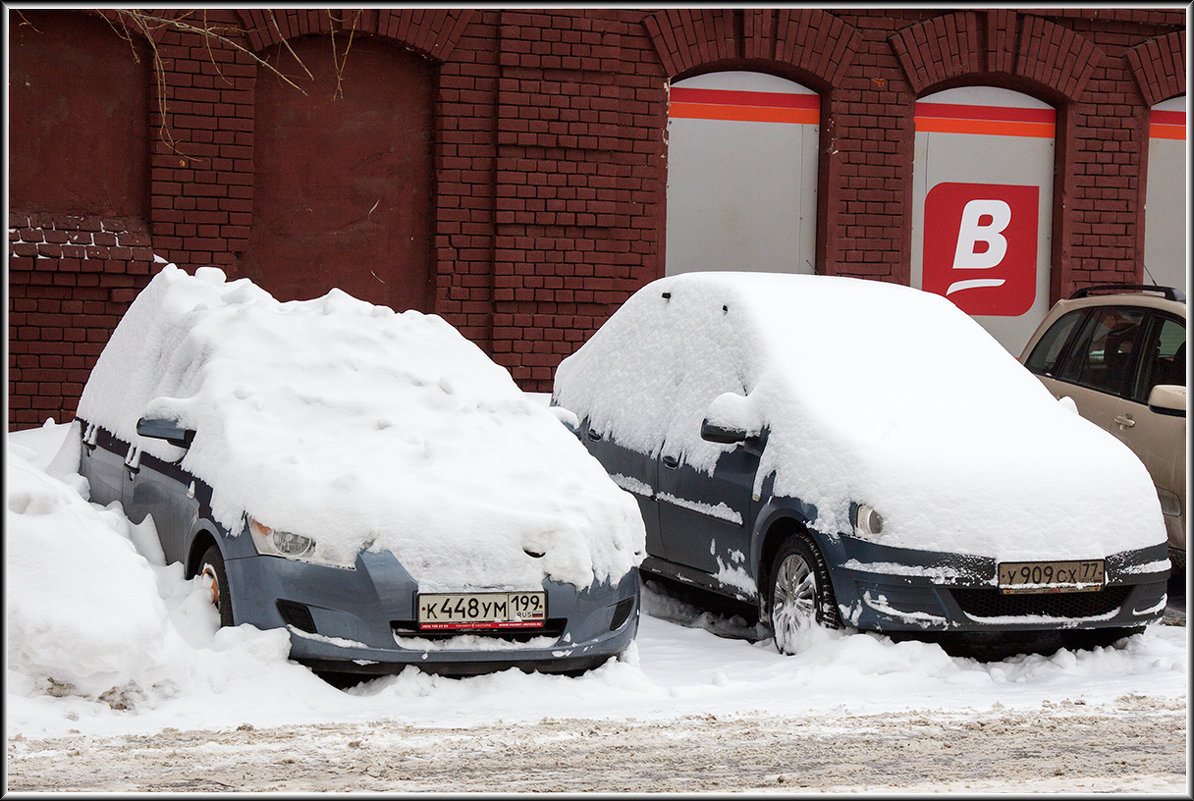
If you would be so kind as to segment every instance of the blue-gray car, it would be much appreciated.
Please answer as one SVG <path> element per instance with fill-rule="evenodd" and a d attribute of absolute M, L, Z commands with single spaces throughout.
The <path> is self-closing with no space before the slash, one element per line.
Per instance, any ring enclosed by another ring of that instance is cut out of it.
<path fill-rule="evenodd" d="M 635 293 L 556 373 L 552 402 L 575 415 L 577 435 L 619 485 L 636 496 L 645 523 L 647 557 L 640 570 L 755 605 L 782 653 L 798 651 L 814 624 L 893 633 L 1058 632 L 1071 646 L 1108 644 L 1161 619 L 1170 569 L 1161 511 L 1147 471 L 1128 449 L 1053 397 L 982 328 L 943 297 L 883 282 L 835 277 L 708 272 L 662 278 Z"/>
<path fill-rule="evenodd" d="M 635 503 L 615 486 L 549 409 L 519 392 L 508 374 L 438 317 L 371 306 L 338 292 L 314 301 L 278 302 L 246 279 L 227 281 L 219 270 L 201 269 L 194 277 L 169 264 L 134 301 L 98 360 L 80 400 L 81 466 L 93 503 L 119 502 L 134 524 L 152 518 L 166 563 L 177 562 L 209 595 L 222 624 L 288 629 L 293 659 L 326 674 L 385 674 L 413 665 L 431 672 L 465 675 L 510 668 L 571 674 L 593 668 L 624 651 L 636 636 L 643 529 Z"/>

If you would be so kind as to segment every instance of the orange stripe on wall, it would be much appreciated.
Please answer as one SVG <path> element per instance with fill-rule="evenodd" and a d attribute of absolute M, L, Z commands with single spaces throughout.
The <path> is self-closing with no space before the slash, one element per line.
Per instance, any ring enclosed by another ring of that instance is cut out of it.
<path fill-rule="evenodd" d="M 936 132 L 1050 138 L 1055 136 L 1055 127 L 1053 123 L 1033 122 L 1019 122 L 927 117 L 916 116 L 915 121 L 915 130 L 919 132 Z"/>
<path fill-rule="evenodd" d="M 669 116 L 675 118 L 806 124 L 817 124 L 819 120 L 819 111 L 815 109 L 787 108 L 778 108 L 759 106 L 719 105 L 698 103 L 672 102 L 669 109 Z"/>
<path fill-rule="evenodd" d="M 1171 125 L 1154 123 L 1150 125 L 1149 137 L 1155 139 L 1160 139 L 1183 140 L 1186 138 L 1186 125 Z"/>

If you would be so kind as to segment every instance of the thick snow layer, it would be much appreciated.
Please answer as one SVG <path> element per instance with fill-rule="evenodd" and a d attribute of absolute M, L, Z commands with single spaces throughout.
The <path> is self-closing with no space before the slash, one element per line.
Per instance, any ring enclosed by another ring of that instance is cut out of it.
<path fill-rule="evenodd" d="M 197 433 L 181 465 L 211 485 L 213 514 L 231 533 L 240 532 L 244 512 L 272 528 L 309 536 L 316 541 L 316 556 L 350 561 L 360 548 L 391 550 L 424 589 L 476 586 L 538 587 L 545 576 L 581 587 L 622 576 L 642 558 L 644 531 L 635 501 L 616 487 L 552 412 L 520 393 L 508 374 L 439 317 L 375 306 L 336 290 L 317 300 L 280 302 L 246 279 L 228 282 L 218 268 L 200 268 L 194 277 L 167 264 L 131 305 L 96 364 L 80 400 L 79 417 L 107 428 L 124 441 L 138 441 L 135 426 L 140 416 L 175 418 Z M 146 452 L 172 459 L 178 452 L 162 440 L 139 439 Z M 523 548 L 545 556 L 533 559 Z"/>
<path fill-rule="evenodd" d="M 290 644 L 285 630 L 262 631 L 247 625 L 221 629 L 201 580 L 184 580 L 180 564 L 161 565 L 160 552 L 141 550 L 153 531 L 130 525 L 116 503 L 109 509 L 86 504 L 70 487 L 30 466 L 56 454 L 71 428 L 63 425 L 9 435 L 5 570 L 8 656 L 5 708 L 7 736 L 152 734 L 168 727 L 181 730 L 392 720 L 439 727 L 569 718 L 667 720 L 686 715 L 735 715 L 756 711 L 795 716 L 842 711 L 868 715 L 908 709 L 935 710 L 929 714 L 1037 707 L 1069 701 L 1110 706 L 1123 696 L 1185 699 L 1188 690 L 1186 627 L 1156 625 L 1114 647 L 1010 657 L 994 663 L 947 655 L 939 646 L 850 631 L 812 631 L 797 657 L 780 656 L 769 640 L 746 641 L 762 633 L 737 618 L 720 618 L 646 589 L 638 637 L 624 657 L 578 678 L 524 674 L 515 669 L 468 679 L 440 678 L 412 669 L 339 692 L 287 658 Z"/>
<path fill-rule="evenodd" d="M 33 680 L 95 697 L 119 687 L 135 672 L 163 664 L 168 618 L 147 560 L 138 555 L 131 540 L 118 534 L 122 514 L 89 505 L 76 490 L 42 472 L 12 450 L 8 453 L 5 527 L 8 565 L 5 579 L 9 668 Z M 55 580 L 70 575 L 70 581 Z"/>
<path fill-rule="evenodd" d="M 976 323 L 943 297 L 877 281 L 833 277 L 728 273 L 695 273 L 664 278 L 641 289 L 557 371 L 553 399 L 624 445 L 643 453 L 681 456 L 698 470 L 710 471 L 727 446 L 700 440 L 701 422 L 712 405 L 714 422 L 770 431 L 755 486 L 774 472 L 776 494 L 798 497 L 818 508 L 817 527 L 826 533 L 851 532 L 850 502 L 871 504 L 884 518 L 881 544 L 984 555 L 1007 560 L 1068 559 L 1098 556 L 1166 541 L 1159 503 L 1147 471 L 1127 447 L 1053 398 L 1041 384 Z"/>

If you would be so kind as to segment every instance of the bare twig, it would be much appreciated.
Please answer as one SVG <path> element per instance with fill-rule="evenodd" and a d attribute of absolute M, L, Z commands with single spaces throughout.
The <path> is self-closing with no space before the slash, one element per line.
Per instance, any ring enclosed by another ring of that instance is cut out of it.
<path fill-rule="evenodd" d="M 283 36 L 272 11 L 267 11 L 268 18 L 279 40 L 285 48 L 302 68 L 309 79 L 314 80 L 314 76 L 294 51 L 287 38 Z M 291 81 L 281 74 L 278 70 L 271 67 L 276 73 L 293 86 L 296 86 Z M 304 95 L 307 93 L 300 89 Z"/>
<path fill-rule="evenodd" d="M 337 23 L 342 23 L 343 19 L 336 19 L 330 10 L 328 11 L 330 26 L 333 64 L 336 76 L 336 84 L 333 94 L 333 99 L 339 98 L 343 100 L 343 92 L 342 88 L 344 68 L 346 64 L 348 55 L 351 49 L 357 26 L 362 12 L 358 9 L 354 15 L 343 57 L 338 57 L 335 41 L 335 31 Z"/>
<path fill-rule="evenodd" d="M 222 44 L 247 55 L 258 64 L 269 70 L 292 87 L 306 95 L 304 90 L 276 68 L 230 37 L 217 33 L 212 29 L 195 26 L 178 19 L 163 18 L 132 9 L 114 9 L 113 12 L 122 16 L 127 16 L 137 21 L 146 34 L 152 29 L 149 23 L 172 27 L 178 30 L 216 39 Z M 266 13 L 277 31 L 277 24 L 271 11 Z M 313 77 L 304 63 L 295 56 L 309 77 Z M 285 39 L 281 39 L 289 51 L 293 53 Z"/>

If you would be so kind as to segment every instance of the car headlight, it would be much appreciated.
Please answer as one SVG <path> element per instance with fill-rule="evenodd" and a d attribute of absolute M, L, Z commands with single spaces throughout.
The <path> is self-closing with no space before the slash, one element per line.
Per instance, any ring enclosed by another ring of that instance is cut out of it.
<path fill-rule="evenodd" d="M 316 555 L 316 542 L 312 538 L 290 532 L 276 530 L 248 516 L 248 529 L 255 548 L 260 555 L 278 556 L 289 559 L 332 566 L 353 568 L 355 561 L 349 562 Z"/>
<path fill-rule="evenodd" d="M 857 534 L 864 538 L 873 539 L 879 536 L 883 529 L 883 517 L 869 504 L 862 503 L 857 505 L 855 513 L 855 529 Z"/>

